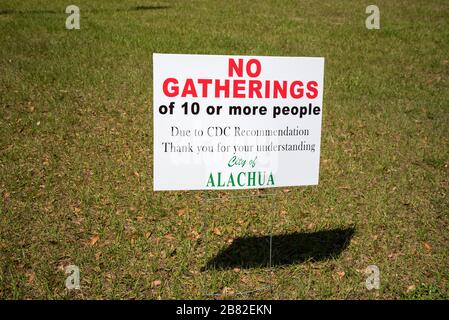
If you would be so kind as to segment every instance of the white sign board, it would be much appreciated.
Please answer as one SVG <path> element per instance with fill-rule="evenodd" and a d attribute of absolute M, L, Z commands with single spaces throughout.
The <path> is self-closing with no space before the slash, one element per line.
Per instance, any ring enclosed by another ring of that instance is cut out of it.
<path fill-rule="evenodd" d="M 318 184 L 319 171 L 324 65 L 324 58 L 197 55 L 165 54 L 153 54 L 153 65 L 154 177 L 154 190 L 202 190 L 238 189 L 313 185 Z"/>

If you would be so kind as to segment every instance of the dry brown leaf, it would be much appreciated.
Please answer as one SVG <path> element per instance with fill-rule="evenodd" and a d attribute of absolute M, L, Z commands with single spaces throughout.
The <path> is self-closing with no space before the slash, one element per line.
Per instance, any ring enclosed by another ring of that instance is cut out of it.
<path fill-rule="evenodd" d="M 232 288 L 228 287 L 224 287 L 222 291 L 222 295 L 226 296 L 233 295 L 234 295 L 235 291 Z"/>
<path fill-rule="evenodd" d="M 186 212 L 186 209 L 180 209 L 177 211 L 177 215 L 179 216 L 183 216 Z"/>
<path fill-rule="evenodd" d="M 77 213 L 81 212 L 81 208 L 78 207 L 74 207 L 73 210 L 76 214 Z"/>
<path fill-rule="evenodd" d="M 28 278 L 27 283 L 29 284 L 33 284 L 35 277 L 35 273 L 33 271 L 29 271 L 28 273 L 27 271 L 27 276 Z"/>
<path fill-rule="evenodd" d="M 339 272 L 337 272 L 337 274 L 341 280 L 345 275 L 345 272 L 343 271 Z"/>
<path fill-rule="evenodd" d="M 194 228 L 191 232 L 191 233 L 193 240 L 199 239 L 200 237 L 200 235 Z"/>
<path fill-rule="evenodd" d="M 100 237 L 98 236 L 100 235 L 94 235 L 94 237 L 93 235 L 89 241 L 89 244 L 92 246 L 96 244 Z"/>
<path fill-rule="evenodd" d="M 145 232 L 145 234 L 144 235 L 147 240 L 152 234 L 151 230 L 150 232 Z"/>
<path fill-rule="evenodd" d="M 161 281 L 160 280 L 156 280 L 152 282 L 152 285 L 155 287 L 157 287 L 161 285 Z"/>
<path fill-rule="evenodd" d="M 169 240 L 173 240 L 176 238 L 171 234 L 169 233 L 164 236 L 164 237 Z"/>
<path fill-rule="evenodd" d="M 412 291 L 416 289 L 416 286 L 415 285 L 411 285 L 407 287 L 407 292 L 408 292 Z"/>
<path fill-rule="evenodd" d="M 214 234 L 218 235 L 218 236 L 222 235 L 221 230 L 217 227 L 216 226 L 213 230 Z"/>
<path fill-rule="evenodd" d="M 57 268 L 56 266 L 57 271 L 61 271 L 64 272 L 65 270 L 65 265 L 63 261 L 62 261 L 58 263 Z"/>
<path fill-rule="evenodd" d="M 241 276 L 240 281 L 243 283 L 247 284 L 249 281 L 249 279 L 245 276 Z"/>
<path fill-rule="evenodd" d="M 425 249 L 429 251 L 432 249 L 431 245 L 429 243 L 425 242 L 423 244 Z"/>

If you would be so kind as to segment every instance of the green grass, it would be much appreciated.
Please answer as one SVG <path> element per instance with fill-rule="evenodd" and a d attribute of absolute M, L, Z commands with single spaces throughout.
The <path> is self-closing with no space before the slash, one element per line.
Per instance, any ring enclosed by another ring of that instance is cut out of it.
<path fill-rule="evenodd" d="M 109 1 L 75 1 L 81 10 L 81 30 L 65 30 L 65 7 L 73 2 L 44 0 L 32 2 L 1 0 L 0 11 L 0 299 L 46 298 L 50 299 L 123 298 L 201 298 L 206 293 L 248 291 L 270 284 L 274 290 L 231 297 L 302 299 L 328 298 L 343 299 L 448 299 L 449 293 L 449 7 L 448 1 L 377 1 L 381 14 L 381 30 L 365 29 L 367 1 L 177 1 L 153 2 L 149 0 Z M 276 209 L 271 209 L 271 199 L 241 200 L 230 196 L 254 194 L 258 191 L 220 192 L 152 192 L 152 52 L 173 53 L 309 56 L 325 56 L 325 88 L 320 179 L 319 186 L 276 189 Z M 274 235 L 353 227 L 355 232 L 345 251 L 322 261 L 307 261 L 275 267 L 201 272 L 206 261 L 238 236 L 268 235 L 270 218 Z M 81 268 L 81 290 L 66 290 L 63 268 L 73 263 Z M 364 268 L 375 263 L 381 271 L 381 290 L 366 290 Z M 225 198 L 205 205 L 202 198 L 218 196 Z M 98 234 L 99 240 L 92 246 L 90 240 Z"/>

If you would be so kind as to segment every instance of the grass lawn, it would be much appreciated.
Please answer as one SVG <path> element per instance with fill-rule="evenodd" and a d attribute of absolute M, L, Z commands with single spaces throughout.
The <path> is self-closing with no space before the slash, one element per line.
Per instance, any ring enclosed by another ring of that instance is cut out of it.
<path fill-rule="evenodd" d="M 0 299 L 175 298 L 201 298 L 214 292 L 218 298 L 347 299 L 448 299 L 449 288 L 449 3 L 445 0 L 379 1 L 381 30 L 365 29 L 365 8 L 373 1 L 170 1 L 130 0 L 126 1 L 58 0 L 23 1 L 1 0 L 0 7 Z M 326 57 L 320 184 L 314 187 L 224 192 L 152 192 L 152 57 L 152 52 Z M 221 251 L 239 245 L 246 258 L 254 259 L 254 265 L 231 265 L 203 270 L 208 263 Z M 65 8 L 74 3 L 81 9 L 81 30 L 65 30 Z M 64 267 L 77 264 L 81 273 L 81 290 L 66 290 Z M 366 290 L 364 269 L 369 265 L 379 266 L 381 281 L 380 290 Z M 277 242 L 272 269 L 256 263 L 266 260 L 266 237 L 272 230 Z M 260 195 L 276 193 L 274 208 L 271 197 L 230 198 L 236 196 Z M 271 285 L 272 291 L 245 292 Z M 216 201 L 203 201 L 211 197 L 221 197 Z M 294 251 L 297 245 L 303 254 Z"/>

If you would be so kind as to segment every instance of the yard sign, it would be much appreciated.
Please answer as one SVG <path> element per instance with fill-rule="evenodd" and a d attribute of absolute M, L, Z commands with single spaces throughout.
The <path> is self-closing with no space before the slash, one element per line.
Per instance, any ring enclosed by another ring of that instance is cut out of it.
<path fill-rule="evenodd" d="M 238 189 L 314 185 L 319 181 L 319 169 L 324 67 L 324 58 L 203 55 L 153 54 L 153 65 L 154 177 L 154 190 L 202 190 Z"/>

